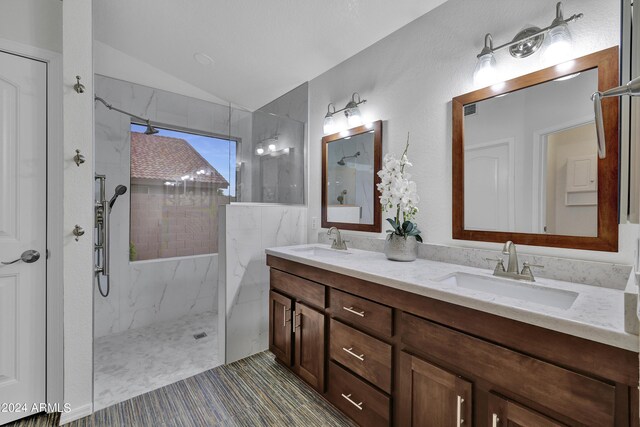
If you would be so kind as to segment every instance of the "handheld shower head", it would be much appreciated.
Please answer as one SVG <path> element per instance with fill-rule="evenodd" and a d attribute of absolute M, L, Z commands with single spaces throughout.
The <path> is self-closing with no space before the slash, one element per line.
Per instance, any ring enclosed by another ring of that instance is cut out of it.
<path fill-rule="evenodd" d="M 120 196 L 126 193 L 127 189 L 127 187 L 123 185 L 117 185 L 115 189 L 115 193 L 109 202 L 109 211 L 110 211 L 115 203 L 116 199 Z"/>

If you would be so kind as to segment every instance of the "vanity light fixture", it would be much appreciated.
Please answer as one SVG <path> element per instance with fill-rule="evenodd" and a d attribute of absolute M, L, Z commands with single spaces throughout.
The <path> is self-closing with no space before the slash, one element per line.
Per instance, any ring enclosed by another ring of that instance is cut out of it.
<path fill-rule="evenodd" d="M 475 85 L 484 87 L 488 86 L 497 79 L 496 61 L 493 52 L 493 43 L 491 34 L 485 34 L 485 45 L 481 52 L 478 56 L 478 60 L 475 68 L 473 77 Z"/>
<path fill-rule="evenodd" d="M 279 139 L 278 134 L 269 138 L 263 139 L 256 144 L 256 148 L 255 153 L 260 156 L 270 153 L 277 152 Z"/>
<path fill-rule="evenodd" d="M 328 104 L 327 112 L 324 118 L 323 131 L 325 135 L 331 134 L 336 132 L 337 128 L 334 116 L 336 113 L 343 112 L 346 116 L 348 125 L 350 128 L 359 126 L 363 124 L 362 116 L 358 105 L 368 102 L 365 98 L 363 101 L 357 92 L 354 92 L 351 99 L 343 109 L 336 110 L 333 103 Z"/>
<path fill-rule="evenodd" d="M 325 115 L 323 127 L 323 132 L 325 135 L 335 133 L 336 129 L 336 125 L 335 120 L 333 116 L 336 112 L 334 104 L 330 102 L 327 109 L 327 114 Z M 333 111 L 331 110 L 333 107 Z"/>
<path fill-rule="evenodd" d="M 495 52 L 508 47 L 510 55 L 516 58 L 526 58 L 542 48 L 542 59 L 543 63 L 551 65 L 560 61 L 567 56 L 572 46 L 572 40 L 568 24 L 583 17 L 582 13 L 575 14 L 565 20 L 563 16 L 562 2 L 557 2 L 556 7 L 556 17 L 549 26 L 541 29 L 534 26 L 523 28 L 511 41 L 494 48 L 491 33 L 486 34 L 483 50 L 477 56 L 478 60 L 474 72 L 474 84 L 485 87 L 497 81 L 496 61 L 494 56 Z"/>

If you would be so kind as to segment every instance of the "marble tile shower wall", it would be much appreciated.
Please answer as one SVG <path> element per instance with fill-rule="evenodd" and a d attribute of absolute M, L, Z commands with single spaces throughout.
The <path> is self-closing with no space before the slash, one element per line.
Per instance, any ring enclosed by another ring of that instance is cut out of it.
<path fill-rule="evenodd" d="M 268 349 L 268 320 L 269 270 L 266 264 L 265 248 L 294 245 L 306 243 L 306 224 L 307 208 L 303 206 L 257 205 L 227 205 L 219 226 L 227 231 L 221 237 L 220 247 L 227 248 L 220 256 L 220 288 L 219 323 L 226 322 L 226 341 L 226 355 L 226 363 L 230 363 L 261 351 Z M 226 319 L 221 317 L 226 309 Z"/>
<path fill-rule="evenodd" d="M 119 198 L 111 214 L 111 293 L 108 298 L 102 298 L 96 290 L 94 294 L 94 336 L 99 337 L 147 325 L 160 321 L 175 319 L 184 315 L 214 310 L 217 306 L 218 254 L 185 258 L 129 263 L 129 196 Z M 96 95 L 103 97 L 115 106 L 165 125 L 224 135 L 231 135 L 247 142 L 241 146 L 238 160 L 248 164 L 252 161 L 251 149 L 252 113 L 233 109 L 230 115 L 228 107 L 101 76 L 95 76 Z M 107 195 L 113 194 L 116 185 L 123 184 L 130 188 L 130 143 L 129 138 L 130 120 L 127 116 L 108 110 L 101 104 L 96 104 L 95 119 L 96 173 L 107 175 Z M 252 181 L 248 177 L 240 176 L 242 194 L 250 198 Z M 249 175 L 250 167 L 241 169 Z"/>

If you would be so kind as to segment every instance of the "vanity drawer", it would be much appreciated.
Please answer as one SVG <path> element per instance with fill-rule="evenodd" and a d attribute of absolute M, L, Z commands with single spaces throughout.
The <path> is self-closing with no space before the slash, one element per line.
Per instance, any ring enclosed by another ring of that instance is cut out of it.
<path fill-rule="evenodd" d="M 338 362 L 377 386 L 389 394 L 391 390 L 392 349 L 391 345 L 385 343 L 364 333 L 343 324 L 335 319 L 330 319 L 330 347 L 329 352 L 330 358 Z"/>
<path fill-rule="evenodd" d="M 507 390 L 585 425 L 614 426 L 615 402 L 615 387 L 606 383 L 506 348 L 445 327 L 406 313 L 402 313 L 399 325 L 401 340 L 408 348 L 428 355 L 444 363 L 466 372 L 474 379 L 481 378 L 490 382 L 496 389 Z"/>
<path fill-rule="evenodd" d="M 390 398 L 383 393 L 377 390 L 339 366 L 333 362 L 329 362 L 329 368 L 328 387 L 327 398 L 331 402 L 344 413 L 362 426 L 389 426 L 390 416 Z"/>
<path fill-rule="evenodd" d="M 271 288 L 276 289 L 288 295 L 293 297 L 297 300 L 322 309 L 326 308 L 325 301 L 325 287 L 319 284 L 272 268 L 270 271 L 270 284 Z"/>
<path fill-rule="evenodd" d="M 387 337 L 392 337 L 392 308 L 374 302 L 360 297 L 331 288 L 330 291 L 330 298 L 329 305 L 332 310 L 333 317 L 343 319 L 355 325 L 363 327 Z"/>

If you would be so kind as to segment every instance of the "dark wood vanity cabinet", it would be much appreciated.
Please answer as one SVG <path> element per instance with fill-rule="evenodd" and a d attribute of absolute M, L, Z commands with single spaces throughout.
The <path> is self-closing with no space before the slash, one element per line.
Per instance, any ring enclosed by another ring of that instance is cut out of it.
<path fill-rule="evenodd" d="M 292 326 L 292 314 L 293 300 L 283 295 L 270 290 L 269 327 L 269 344 L 270 350 L 284 365 L 291 366 L 293 361 L 292 356 L 292 339 L 293 335 Z"/>
<path fill-rule="evenodd" d="M 488 414 L 487 425 L 492 426 L 519 427 L 519 426 L 554 427 L 564 427 L 566 425 L 553 420 L 541 414 L 507 399 L 491 393 L 488 398 Z"/>
<path fill-rule="evenodd" d="M 638 357 L 636 353 L 387 287 L 276 257 L 268 256 L 271 273 L 270 320 L 270 348 L 276 358 L 311 385 L 346 415 L 362 426 L 492 427 L 619 426 L 638 426 Z"/>
<path fill-rule="evenodd" d="M 325 291 L 324 286 L 275 270 L 271 270 L 271 279 L 269 329 L 269 348 L 279 361 L 285 365 L 292 368 L 295 373 L 320 392 L 324 392 L 325 366 L 325 316 L 324 311 L 325 299 L 324 295 Z"/>
<path fill-rule="evenodd" d="M 474 425 L 472 416 L 473 400 L 473 384 L 461 377 L 411 354 L 402 351 L 400 358 L 400 387 L 398 395 L 399 425 L 408 426 L 451 426 Z"/>
<path fill-rule="evenodd" d="M 324 391 L 324 373 L 325 363 L 324 359 L 325 347 L 325 318 L 324 313 L 309 307 L 302 303 L 296 302 L 294 318 L 295 326 L 295 357 L 294 370 L 298 375 L 315 388 L 320 391 Z"/>

